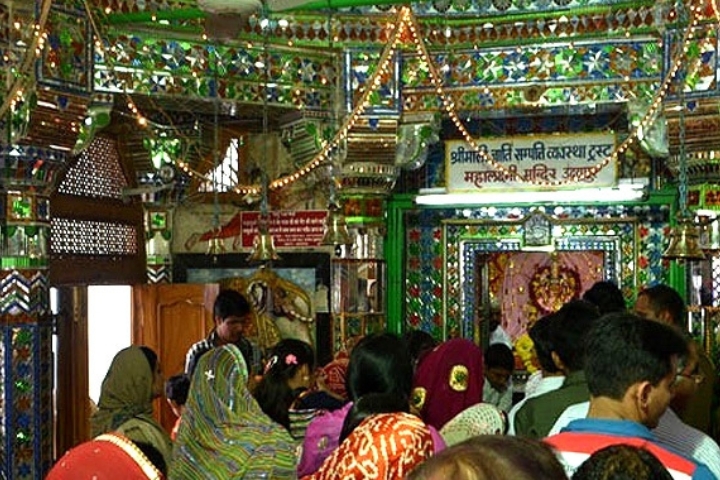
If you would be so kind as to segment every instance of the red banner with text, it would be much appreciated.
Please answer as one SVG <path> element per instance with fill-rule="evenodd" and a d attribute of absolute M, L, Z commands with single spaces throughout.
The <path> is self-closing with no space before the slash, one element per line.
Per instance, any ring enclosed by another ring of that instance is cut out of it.
<path fill-rule="evenodd" d="M 328 212 L 324 210 L 303 210 L 301 211 L 274 211 L 269 213 L 270 221 L 269 230 L 273 238 L 275 246 L 279 248 L 286 247 L 309 247 L 320 246 L 324 231 L 325 220 Z M 258 231 L 258 223 L 260 212 L 241 212 L 241 234 L 243 248 L 251 248 Z"/>

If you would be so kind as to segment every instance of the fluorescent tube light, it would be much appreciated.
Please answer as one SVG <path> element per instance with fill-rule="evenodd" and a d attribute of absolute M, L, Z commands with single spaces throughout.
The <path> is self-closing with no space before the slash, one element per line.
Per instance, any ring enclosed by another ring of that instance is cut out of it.
<path fill-rule="evenodd" d="M 40 107 L 44 107 L 57 110 L 58 106 L 54 103 L 48 101 L 42 100 L 37 100 L 36 105 Z"/>
<path fill-rule="evenodd" d="M 63 151 L 67 151 L 67 152 L 71 151 L 71 148 L 66 146 L 51 144 L 48 146 L 52 149 L 60 150 Z"/>
<path fill-rule="evenodd" d="M 542 203 L 564 204 L 569 203 L 610 203 L 636 201 L 642 200 L 647 194 L 646 182 L 637 180 L 631 183 L 621 181 L 616 187 L 582 188 L 571 190 L 537 191 L 506 191 L 462 193 L 441 193 L 445 189 L 431 189 L 421 190 L 415 200 L 418 205 L 450 205 L 461 206 L 484 205 Z"/>

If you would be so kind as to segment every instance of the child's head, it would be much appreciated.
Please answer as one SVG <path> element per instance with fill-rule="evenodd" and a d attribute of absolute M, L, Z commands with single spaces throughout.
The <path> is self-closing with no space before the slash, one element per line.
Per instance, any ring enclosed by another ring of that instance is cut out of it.
<path fill-rule="evenodd" d="M 300 390 L 309 388 L 314 384 L 313 373 L 315 364 L 314 351 L 308 343 L 295 339 L 283 339 L 271 350 L 269 359 L 267 360 L 262 378 L 254 388 L 253 395 L 262 409 L 272 420 L 290 429 L 289 411 Z"/>
<path fill-rule="evenodd" d="M 611 480 L 617 478 L 631 478 L 637 480 L 669 480 L 673 478 L 657 457 L 649 451 L 639 446 L 620 444 L 618 445 L 611 445 L 596 451 L 582 463 L 572 476 L 572 480 Z"/>
<path fill-rule="evenodd" d="M 286 383 L 293 390 L 299 388 L 309 388 L 311 385 L 311 377 L 313 373 L 315 365 L 314 351 L 310 345 L 304 341 L 288 338 L 280 341 L 276 346 L 272 348 L 270 356 L 266 362 L 263 374 L 263 380 L 268 381 Z"/>
<path fill-rule="evenodd" d="M 181 415 L 183 407 L 187 401 L 190 384 L 190 379 L 188 375 L 184 373 L 170 377 L 166 382 L 165 387 L 165 394 L 168 402 L 174 414 L 179 417 Z"/>
<path fill-rule="evenodd" d="M 511 349 L 506 345 L 502 343 L 497 343 L 489 346 L 485 351 L 484 356 L 485 376 L 494 389 L 501 391 L 507 390 L 509 380 L 512 374 L 514 367 L 514 356 Z"/>
<path fill-rule="evenodd" d="M 413 366 L 416 367 L 423 356 L 434 349 L 438 343 L 428 332 L 421 330 L 410 330 L 405 332 L 402 338 L 405 343 L 413 361 Z"/>

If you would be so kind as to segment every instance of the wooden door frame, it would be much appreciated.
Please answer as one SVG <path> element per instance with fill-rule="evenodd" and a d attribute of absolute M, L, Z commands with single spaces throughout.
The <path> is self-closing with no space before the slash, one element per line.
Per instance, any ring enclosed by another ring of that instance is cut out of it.
<path fill-rule="evenodd" d="M 69 449 L 91 438 L 90 423 L 89 372 L 88 335 L 88 286 L 62 286 L 57 288 L 58 300 L 57 329 L 56 376 L 55 400 L 56 404 L 55 415 L 55 456 L 59 457 Z"/>

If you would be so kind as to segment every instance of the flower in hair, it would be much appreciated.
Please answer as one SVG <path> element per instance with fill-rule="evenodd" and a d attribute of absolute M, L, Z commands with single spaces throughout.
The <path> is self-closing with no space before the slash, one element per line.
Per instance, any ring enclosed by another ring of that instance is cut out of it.
<path fill-rule="evenodd" d="M 298 361 L 295 355 L 292 354 L 288 354 L 285 358 L 285 364 L 288 365 L 298 365 Z"/>

